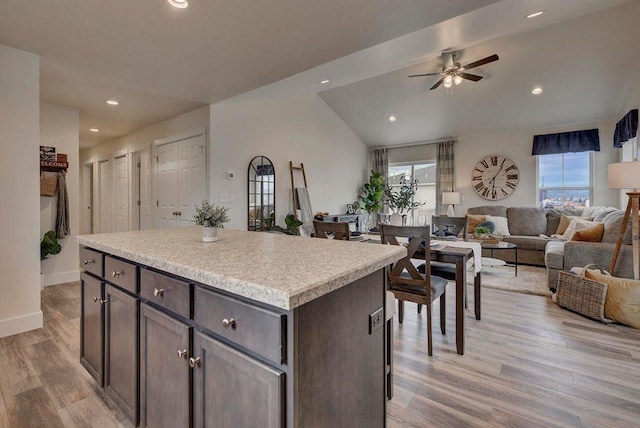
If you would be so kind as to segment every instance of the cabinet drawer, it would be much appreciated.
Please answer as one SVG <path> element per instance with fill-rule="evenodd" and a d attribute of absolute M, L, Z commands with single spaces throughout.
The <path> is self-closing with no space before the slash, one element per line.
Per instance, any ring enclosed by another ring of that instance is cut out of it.
<path fill-rule="evenodd" d="M 200 287 L 195 287 L 194 318 L 197 324 L 210 331 L 278 364 L 285 362 L 286 354 L 286 315 L 280 314 L 224 296 Z"/>
<path fill-rule="evenodd" d="M 91 249 L 84 247 L 80 247 L 79 251 L 80 257 L 80 266 L 84 271 L 89 272 L 97 276 L 102 277 L 104 276 L 104 255 L 101 253 Z"/>
<path fill-rule="evenodd" d="M 137 268 L 134 264 L 106 255 L 105 258 L 105 279 L 110 282 L 123 288 L 133 293 L 137 293 Z"/>
<path fill-rule="evenodd" d="M 190 294 L 191 284 L 172 277 L 143 268 L 140 268 L 140 296 L 187 319 L 191 317 L 190 303 Z"/>

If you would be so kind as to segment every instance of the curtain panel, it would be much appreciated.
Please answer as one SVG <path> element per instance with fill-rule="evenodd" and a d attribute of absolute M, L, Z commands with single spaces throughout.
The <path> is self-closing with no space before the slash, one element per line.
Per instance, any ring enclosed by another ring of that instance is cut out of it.
<path fill-rule="evenodd" d="M 537 155 L 558 154 L 572 152 L 595 151 L 600 151 L 600 146 L 598 129 L 591 129 L 589 130 L 575 131 L 552 134 L 539 135 L 535 135 L 533 140 L 532 155 Z"/>
<path fill-rule="evenodd" d="M 613 146 L 617 148 L 622 147 L 625 142 L 636 137 L 638 128 L 638 109 L 633 109 L 626 114 L 616 125 L 614 136 Z"/>
<path fill-rule="evenodd" d="M 385 180 L 385 184 L 387 182 L 388 174 L 388 149 L 383 148 L 373 150 L 373 171 L 382 174 Z"/>
<path fill-rule="evenodd" d="M 436 215 L 443 214 L 442 193 L 445 192 L 451 192 L 455 191 L 454 186 L 454 149 L 455 139 L 438 143 L 436 163 L 436 205 L 435 209 Z"/>

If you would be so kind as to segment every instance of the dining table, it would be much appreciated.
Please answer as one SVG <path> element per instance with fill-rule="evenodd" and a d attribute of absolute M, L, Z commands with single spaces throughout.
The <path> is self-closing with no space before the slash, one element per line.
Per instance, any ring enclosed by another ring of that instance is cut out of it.
<path fill-rule="evenodd" d="M 438 244 L 430 247 L 430 260 L 446 263 L 455 264 L 456 304 L 456 350 L 458 354 L 464 355 L 465 339 L 464 327 L 465 325 L 465 308 L 467 269 L 468 261 L 480 258 L 481 248 L 476 249 L 473 242 L 463 241 L 442 241 L 432 240 Z M 474 265 L 474 306 L 475 316 L 477 320 L 481 320 L 481 300 L 480 296 L 481 274 L 481 261 L 478 261 L 479 266 Z M 381 243 L 381 239 L 379 235 L 367 234 L 363 234 L 359 240 L 371 243 Z M 424 249 L 416 251 L 416 256 L 420 256 L 424 257 Z"/>

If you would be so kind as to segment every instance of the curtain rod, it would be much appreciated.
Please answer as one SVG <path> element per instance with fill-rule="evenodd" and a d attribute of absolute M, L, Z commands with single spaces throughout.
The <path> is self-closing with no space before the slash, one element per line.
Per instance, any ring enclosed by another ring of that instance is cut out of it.
<path fill-rule="evenodd" d="M 445 137 L 437 139 L 421 141 L 419 142 L 410 143 L 398 145 L 388 146 L 379 146 L 371 147 L 369 151 L 374 151 L 374 150 L 386 148 L 387 149 L 395 149 L 411 147 L 423 145 L 429 145 L 452 140 L 457 141 L 457 137 Z"/>

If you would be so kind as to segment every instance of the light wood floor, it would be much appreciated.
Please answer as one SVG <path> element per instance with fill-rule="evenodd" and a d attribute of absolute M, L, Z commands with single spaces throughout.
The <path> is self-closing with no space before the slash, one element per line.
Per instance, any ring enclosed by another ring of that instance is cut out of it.
<path fill-rule="evenodd" d="M 437 326 L 434 331 L 434 357 L 428 358 L 426 351 L 425 314 L 418 316 L 412 304 L 406 304 L 404 325 L 395 324 L 395 396 L 389 403 L 389 427 L 438 427 L 491 426 L 547 427 L 558 426 L 587 427 L 623 427 L 640 426 L 640 331 L 616 325 L 606 326 L 560 309 L 546 298 L 487 289 L 483 289 L 483 320 L 475 321 L 470 308 L 467 312 L 466 354 L 462 356 L 455 354 L 454 291 L 448 291 L 448 334 L 443 338 Z M 113 427 L 130 425 L 95 384 L 78 361 L 79 315 L 79 283 L 46 287 L 41 295 L 46 327 L 40 330 L 0 339 L 0 427 Z M 434 321 L 438 319 L 438 304 L 434 308 Z"/>

